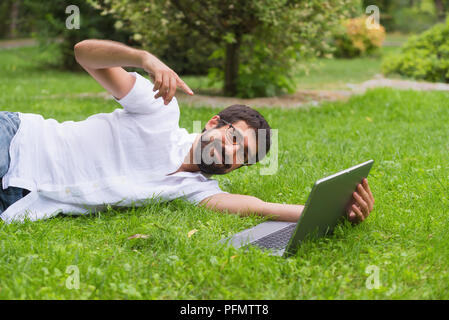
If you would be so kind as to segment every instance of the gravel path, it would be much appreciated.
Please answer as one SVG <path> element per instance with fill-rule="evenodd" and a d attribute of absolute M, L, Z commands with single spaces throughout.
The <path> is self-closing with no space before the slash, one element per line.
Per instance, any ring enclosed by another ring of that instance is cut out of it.
<path fill-rule="evenodd" d="M 431 90 L 444 91 L 449 91 L 449 84 L 443 83 L 435 83 L 420 81 L 414 81 L 384 78 L 382 75 L 377 75 L 374 79 L 364 82 L 360 84 L 347 84 L 350 89 L 358 93 L 363 93 L 368 89 L 380 87 L 387 87 L 399 89 L 410 90 L 427 91 Z"/>
<path fill-rule="evenodd" d="M 2 49 L 6 49 L 22 47 L 33 46 L 37 44 L 36 40 L 34 39 L 14 39 L 12 40 L 1 40 L 0 43 L 0 50 Z"/>
<path fill-rule="evenodd" d="M 366 90 L 375 88 L 384 87 L 406 90 L 412 90 L 427 91 L 432 90 L 445 91 L 449 91 L 449 84 L 441 83 L 432 83 L 383 78 L 380 74 L 373 79 L 359 84 L 347 84 L 348 90 L 328 91 L 330 90 L 298 90 L 295 94 L 266 98 L 244 99 L 198 95 L 191 96 L 181 93 L 177 93 L 177 99 L 182 103 L 192 106 L 204 106 L 225 107 L 234 104 L 245 104 L 250 106 L 267 107 L 273 107 L 294 108 L 317 105 L 321 102 L 326 101 L 346 100 L 351 96 L 355 94 L 363 94 Z"/>
<path fill-rule="evenodd" d="M 381 87 L 386 87 L 404 90 L 431 91 L 429 90 L 445 91 L 449 92 L 449 84 L 421 82 L 384 78 L 380 76 L 376 76 L 376 78 L 359 84 L 347 84 L 349 90 L 300 90 L 293 94 L 273 97 L 248 99 L 244 99 L 228 97 L 199 94 L 192 96 L 185 94 L 181 91 L 177 91 L 176 96 L 178 102 L 191 107 L 200 107 L 204 106 L 213 107 L 225 107 L 235 104 L 243 104 L 255 107 L 267 107 L 298 108 L 312 106 L 316 106 L 325 101 L 339 101 L 348 99 L 351 96 L 357 94 L 363 94 L 366 90 Z M 87 93 L 68 95 L 69 97 L 80 98 L 87 98 L 98 97 L 106 99 L 112 99 L 110 95 L 106 92 L 99 93 Z M 45 99 L 51 98 L 56 99 L 68 96 L 66 95 L 53 95 L 49 96 L 35 97 Z"/>

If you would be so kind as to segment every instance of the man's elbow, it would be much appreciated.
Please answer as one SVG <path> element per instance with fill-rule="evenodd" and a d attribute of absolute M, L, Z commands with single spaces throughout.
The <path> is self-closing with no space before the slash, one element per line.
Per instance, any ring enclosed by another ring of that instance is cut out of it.
<path fill-rule="evenodd" d="M 82 40 L 74 45 L 74 55 L 77 62 L 81 64 L 84 56 L 87 49 L 90 44 L 90 40 Z"/>
<path fill-rule="evenodd" d="M 74 55 L 77 62 L 80 62 L 80 58 L 82 50 L 83 50 L 84 44 L 83 42 L 86 40 L 82 40 L 84 41 L 79 42 L 74 45 Z"/>
<path fill-rule="evenodd" d="M 75 52 L 79 51 L 85 46 L 86 40 L 81 40 L 83 41 L 77 42 L 74 46 L 74 50 Z"/>

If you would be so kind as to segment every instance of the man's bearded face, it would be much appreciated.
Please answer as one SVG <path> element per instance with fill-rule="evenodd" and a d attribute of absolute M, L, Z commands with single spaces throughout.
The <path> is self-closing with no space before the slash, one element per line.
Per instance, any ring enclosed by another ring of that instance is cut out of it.
<path fill-rule="evenodd" d="M 227 153 L 226 145 L 222 136 L 224 133 L 219 129 L 213 128 L 203 132 L 195 148 L 194 160 L 201 171 L 207 174 L 224 174 L 230 172 L 233 165 L 232 158 L 232 154 Z"/>
<path fill-rule="evenodd" d="M 202 172 L 209 174 L 223 174 L 228 173 L 244 165 L 254 164 L 257 150 L 257 142 L 255 130 L 249 127 L 245 121 L 240 120 L 233 124 L 229 123 L 223 126 L 216 126 L 205 130 L 197 141 L 193 149 L 193 160 Z"/>

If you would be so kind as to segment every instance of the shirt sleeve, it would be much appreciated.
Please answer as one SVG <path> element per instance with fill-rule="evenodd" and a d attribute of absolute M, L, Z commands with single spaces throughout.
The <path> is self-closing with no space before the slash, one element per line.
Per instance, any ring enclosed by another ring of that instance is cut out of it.
<path fill-rule="evenodd" d="M 116 101 L 123 107 L 126 112 L 140 114 L 146 114 L 153 113 L 164 107 L 166 108 L 169 107 L 164 105 L 164 101 L 162 97 L 155 99 L 154 96 L 158 93 L 153 91 L 153 83 L 139 74 L 135 72 L 128 73 L 136 78 L 134 85 L 130 91 L 121 99 L 112 98 Z M 175 98 L 168 104 L 177 103 Z"/>

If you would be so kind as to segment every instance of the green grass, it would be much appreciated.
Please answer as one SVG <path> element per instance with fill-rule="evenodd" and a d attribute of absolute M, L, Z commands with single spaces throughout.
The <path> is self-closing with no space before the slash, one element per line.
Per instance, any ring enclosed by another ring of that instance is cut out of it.
<path fill-rule="evenodd" d="M 399 32 L 389 32 L 391 33 L 387 33 L 384 43 L 385 45 L 385 43 L 395 46 L 402 46 L 410 37 L 414 35 L 413 33 L 407 34 L 406 34 Z"/>
<path fill-rule="evenodd" d="M 363 82 L 371 79 L 376 75 L 381 74 L 381 60 L 383 56 L 399 51 L 398 47 L 383 47 L 378 55 L 372 56 L 362 57 L 351 59 L 319 59 L 313 62 L 306 63 L 299 69 L 295 78 L 298 90 L 349 90 L 348 84 L 354 84 Z"/>
<path fill-rule="evenodd" d="M 293 258 L 286 259 L 270 256 L 259 250 L 242 251 L 218 245 L 219 240 L 264 220 L 258 217 L 242 218 L 197 208 L 181 201 L 123 210 L 111 210 L 90 216 L 75 217 L 61 216 L 48 220 L 7 225 L 0 222 L 0 299 L 421 299 L 449 299 L 449 241 L 448 237 L 449 221 L 448 209 L 449 145 L 447 138 L 447 124 L 449 120 L 448 92 L 418 92 L 377 89 L 343 103 L 328 103 L 318 107 L 294 110 L 260 109 L 272 126 L 279 130 L 279 171 L 272 176 L 259 176 L 260 165 L 239 170 L 218 179 L 222 188 L 230 192 L 254 195 L 268 201 L 304 204 L 314 180 L 369 159 L 376 160 L 369 179 L 376 200 L 375 209 L 367 221 L 356 227 L 345 225 L 338 228 L 333 236 L 304 244 Z M 102 91 L 87 75 L 64 72 L 39 70 L 30 58 L 37 53 L 33 47 L 24 49 L 0 51 L 0 105 L 3 110 L 39 113 L 60 120 L 80 120 L 98 112 L 109 112 L 120 106 L 114 102 L 97 98 L 51 97 L 55 95 Z M 209 108 L 188 108 L 181 105 L 181 125 L 192 131 L 192 120 L 205 121 L 219 110 Z M 366 283 L 370 275 L 366 271 L 369 266 L 378 267 L 380 284 L 379 289 L 368 289 Z M 69 289 L 66 285 L 71 273 L 69 266 L 75 266 L 79 269 L 80 289 Z M 133 234 L 146 234 L 148 238 L 127 240 Z M 193 229 L 199 230 L 190 237 L 186 234 Z"/>

